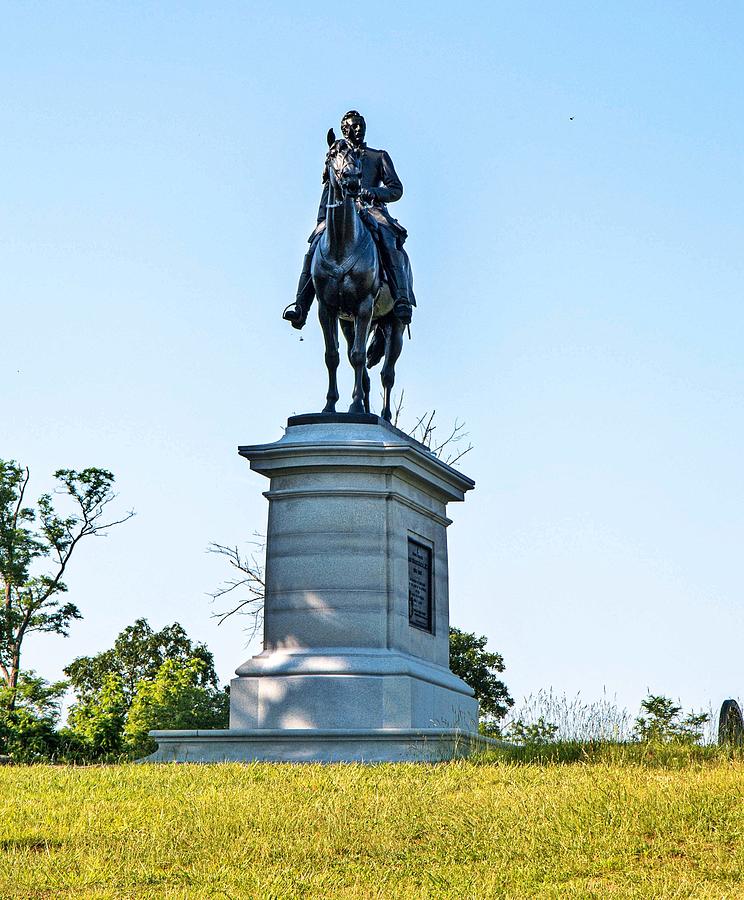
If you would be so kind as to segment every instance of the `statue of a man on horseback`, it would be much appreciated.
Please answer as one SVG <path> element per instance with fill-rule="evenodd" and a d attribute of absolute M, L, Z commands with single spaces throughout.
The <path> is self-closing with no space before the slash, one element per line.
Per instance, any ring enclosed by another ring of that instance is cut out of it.
<path fill-rule="evenodd" d="M 416 305 L 410 275 L 410 264 L 403 246 L 408 232 L 387 211 L 387 204 L 399 200 L 403 193 L 403 187 L 388 152 L 368 147 L 365 142 L 366 122 L 359 112 L 351 110 L 341 119 L 341 128 L 344 139 L 360 152 L 362 165 L 361 184 L 358 201 L 363 220 L 375 238 L 385 276 L 395 304 L 395 313 L 404 324 L 411 323 L 412 307 Z M 310 247 L 305 257 L 294 304 L 285 310 L 283 317 L 299 330 L 304 326 L 315 296 L 315 290 L 311 275 L 311 262 L 321 235 L 326 226 L 326 216 L 329 193 L 329 180 L 326 167 L 323 174 L 323 191 L 318 211 L 317 224 L 309 239 Z"/>
<path fill-rule="evenodd" d="M 342 120 L 343 139 L 337 140 L 332 128 L 329 132 L 323 192 L 318 215 L 318 224 L 310 238 L 311 245 L 304 262 L 295 304 L 286 309 L 283 316 L 297 329 L 304 327 L 313 298 L 318 297 L 318 311 L 325 344 L 325 359 L 328 372 L 328 390 L 323 413 L 335 413 L 338 399 L 339 325 L 347 343 L 348 358 L 356 374 L 349 413 L 369 413 L 370 378 L 367 369 L 382 361 L 383 419 L 391 420 L 391 395 L 395 377 L 395 365 L 402 349 L 404 328 L 409 324 L 415 302 L 410 264 L 403 247 L 407 231 L 387 212 L 387 203 L 400 199 L 403 189 L 387 152 L 369 148 L 364 141 L 366 127 L 362 115 L 350 110 Z"/>

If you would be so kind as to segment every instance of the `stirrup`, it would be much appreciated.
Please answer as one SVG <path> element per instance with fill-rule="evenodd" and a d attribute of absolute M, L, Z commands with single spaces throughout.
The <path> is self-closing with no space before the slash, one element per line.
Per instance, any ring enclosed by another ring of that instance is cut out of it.
<path fill-rule="evenodd" d="M 296 301 L 287 305 L 282 314 L 282 319 L 289 321 L 292 326 L 297 329 L 301 329 L 306 322 L 308 313 L 302 309 L 301 304 Z"/>

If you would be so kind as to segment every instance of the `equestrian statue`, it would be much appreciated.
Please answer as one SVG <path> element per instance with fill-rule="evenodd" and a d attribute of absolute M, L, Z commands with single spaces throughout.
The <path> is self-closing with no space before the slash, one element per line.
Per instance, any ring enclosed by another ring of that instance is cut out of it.
<path fill-rule="evenodd" d="M 381 372 L 383 391 L 382 418 L 391 421 L 391 395 L 395 377 L 395 364 L 401 352 L 405 327 L 410 325 L 415 301 L 410 263 L 403 246 L 408 233 L 387 211 L 387 203 L 400 199 L 404 190 L 387 151 L 371 149 L 364 141 L 367 123 L 357 111 L 347 112 L 341 121 L 342 139 L 336 140 L 333 128 L 327 133 L 328 148 L 317 225 L 309 239 L 310 247 L 304 261 L 295 302 L 285 309 L 283 317 L 300 330 L 305 324 L 313 300 L 317 295 L 319 317 L 324 337 L 329 384 L 324 413 L 335 413 L 339 395 L 336 375 L 339 362 L 338 323 L 348 344 L 348 357 L 356 375 L 349 413 L 369 413 L 370 380 L 367 369 L 384 360 Z"/>

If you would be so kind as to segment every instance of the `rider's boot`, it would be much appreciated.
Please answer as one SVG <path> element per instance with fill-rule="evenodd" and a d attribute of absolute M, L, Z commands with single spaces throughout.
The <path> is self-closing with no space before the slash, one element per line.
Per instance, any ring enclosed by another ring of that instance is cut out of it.
<path fill-rule="evenodd" d="M 393 313 L 403 325 L 409 325 L 412 319 L 413 307 L 408 297 L 402 296 L 395 300 L 393 309 Z"/>
<path fill-rule="evenodd" d="M 311 274 L 311 266 L 313 247 L 306 255 L 298 285 L 295 303 L 287 307 L 283 313 L 283 318 L 291 323 L 293 328 L 302 329 L 306 323 L 307 317 L 315 296 L 315 291 Z"/>
<path fill-rule="evenodd" d="M 385 233 L 378 244 L 382 261 L 388 281 L 391 294 L 394 299 L 393 312 L 402 324 L 406 325 L 411 322 L 413 306 L 408 295 L 409 289 L 408 274 L 403 264 L 404 256 L 398 248 L 392 235 Z"/>

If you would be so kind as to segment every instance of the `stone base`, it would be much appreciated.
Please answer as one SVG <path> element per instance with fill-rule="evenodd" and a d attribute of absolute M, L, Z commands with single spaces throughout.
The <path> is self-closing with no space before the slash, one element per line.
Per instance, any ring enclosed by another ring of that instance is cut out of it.
<path fill-rule="evenodd" d="M 478 707 L 471 688 L 445 667 L 395 651 L 338 647 L 264 652 L 237 667 L 238 678 L 232 679 L 230 697 L 230 728 L 240 730 L 251 729 L 266 730 L 279 729 L 333 731 L 363 730 L 373 732 L 390 729 L 446 729 L 469 733 L 477 731 Z"/>
<path fill-rule="evenodd" d="M 449 670 L 449 606 L 447 540 L 447 503 L 461 501 L 475 483 L 440 460 L 425 447 L 374 415 L 307 415 L 290 418 L 284 436 L 277 442 L 238 448 L 253 470 L 270 479 L 266 554 L 263 652 L 241 664 L 231 685 L 229 730 L 151 731 L 160 748 L 146 760 L 152 762 L 430 762 L 462 756 L 499 744 L 477 735 L 478 706 L 472 689 Z"/>
<path fill-rule="evenodd" d="M 398 762 L 439 762 L 467 756 L 475 752 L 499 746 L 500 742 L 476 734 L 450 729 L 389 729 L 371 730 L 357 729 L 321 731 L 317 730 L 259 729 L 152 731 L 149 735 L 158 742 L 158 750 L 139 762 L 161 763 L 165 762 L 198 763 L 242 762 L 369 763 Z"/>

